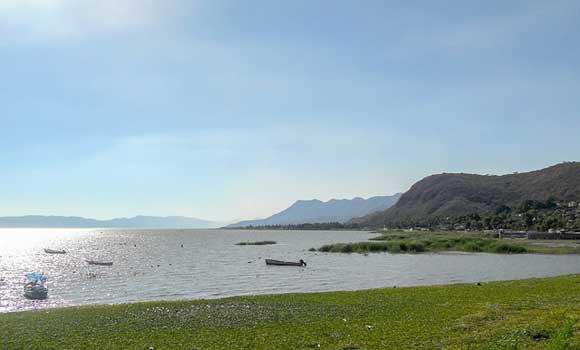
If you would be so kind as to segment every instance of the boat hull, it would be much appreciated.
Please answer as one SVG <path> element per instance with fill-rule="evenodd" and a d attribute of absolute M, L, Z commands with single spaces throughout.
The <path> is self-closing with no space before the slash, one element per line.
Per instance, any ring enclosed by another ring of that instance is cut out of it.
<path fill-rule="evenodd" d="M 267 265 L 284 266 L 304 266 L 303 263 L 299 262 L 290 262 L 282 261 L 271 259 L 267 259 L 265 260 Z"/>
<path fill-rule="evenodd" d="M 113 262 L 101 262 L 89 260 L 86 260 L 86 261 L 89 265 L 106 266 L 112 266 L 113 264 Z"/>
<path fill-rule="evenodd" d="M 39 285 L 30 286 L 26 285 L 24 289 L 24 295 L 27 299 L 36 300 L 42 300 L 47 298 L 48 296 L 48 290 L 45 286 Z"/>
<path fill-rule="evenodd" d="M 62 250 L 54 250 L 45 248 L 44 251 L 45 253 L 50 254 L 66 254 L 66 251 Z"/>

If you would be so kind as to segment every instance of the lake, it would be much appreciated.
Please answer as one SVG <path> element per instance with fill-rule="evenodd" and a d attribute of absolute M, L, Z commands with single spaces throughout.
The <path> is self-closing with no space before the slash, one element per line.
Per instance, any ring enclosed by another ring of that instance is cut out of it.
<path fill-rule="evenodd" d="M 309 248 L 331 243 L 363 241 L 377 234 L 355 231 L 257 231 L 235 230 L 158 230 L 66 229 L 0 229 L 0 312 L 78 305 L 123 303 L 141 301 L 214 298 L 242 295 L 366 289 L 370 288 L 458 283 L 468 283 L 580 273 L 580 255 L 500 255 L 476 253 L 412 254 L 392 254 L 384 253 L 367 255 L 308 252 Z M 27 272 L 42 272 L 48 275 L 49 299 L 42 301 L 30 301 L 21 296 Z M 294 261 L 303 259 L 308 263 L 308 267 L 278 267 L 265 265 L 264 258 Z M 274 240 L 279 244 L 262 246 L 237 246 L 238 241 Z M 84 259 L 114 261 L 111 267 L 88 265 Z M 69 253 L 63 255 L 44 254 L 43 248 L 64 249 Z"/>

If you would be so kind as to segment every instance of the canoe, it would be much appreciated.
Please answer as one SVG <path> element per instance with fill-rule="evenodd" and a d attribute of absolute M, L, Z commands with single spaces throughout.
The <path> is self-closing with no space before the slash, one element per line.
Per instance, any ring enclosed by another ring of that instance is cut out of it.
<path fill-rule="evenodd" d="M 306 266 L 306 261 L 305 263 L 302 259 L 298 262 L 289 262 L 271 259 L 265 259 L 265 261 L 267 265 L 286 266 Z"/>
<path fill-rule="evenodd" d="M 91 260 L 86 260 L 86 262 L 90 265 L 108 266 L 112 266 L 113 264 L 113 262 L 102 262 Z"/>
<path fill-rule="evenodd" d="M 44 251 L 45 253 L 50 254 L 66 254 L 66 251 L 64 250 L 56 250 L 45 248 Z"/>

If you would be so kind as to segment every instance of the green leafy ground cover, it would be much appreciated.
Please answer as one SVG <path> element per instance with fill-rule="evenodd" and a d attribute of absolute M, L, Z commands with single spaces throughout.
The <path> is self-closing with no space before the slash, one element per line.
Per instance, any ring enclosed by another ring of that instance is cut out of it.
<path fill-rule="evenodd" d="M 459 285 L 380 289 L 361 291 L 239 297 L 207 301 L 155 302 L 108 306 L 79 307 L 14 313 L 0 315 L 0 349 L 302 349 L 563 349 L 580 349 L 580 275 L 488 283 L 481 285 Z"/>

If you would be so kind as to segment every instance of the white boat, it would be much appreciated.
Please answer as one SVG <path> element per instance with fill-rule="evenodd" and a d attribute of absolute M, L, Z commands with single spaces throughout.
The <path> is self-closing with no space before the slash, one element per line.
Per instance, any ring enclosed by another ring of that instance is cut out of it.
<path fill-rule="evenodd" d="M 64 250 L 55 250 L 47 248 L 45 248 L 44 251 L 45 253 L 50 254 L 66 254 L 66 251 Z"/>
<path fill-rule="evenodd" d="M 108 266 L 112 266 L 113 264 L 113 262 L 103 262 L 92 260 L 84 260 L 90 265 Z"/>

